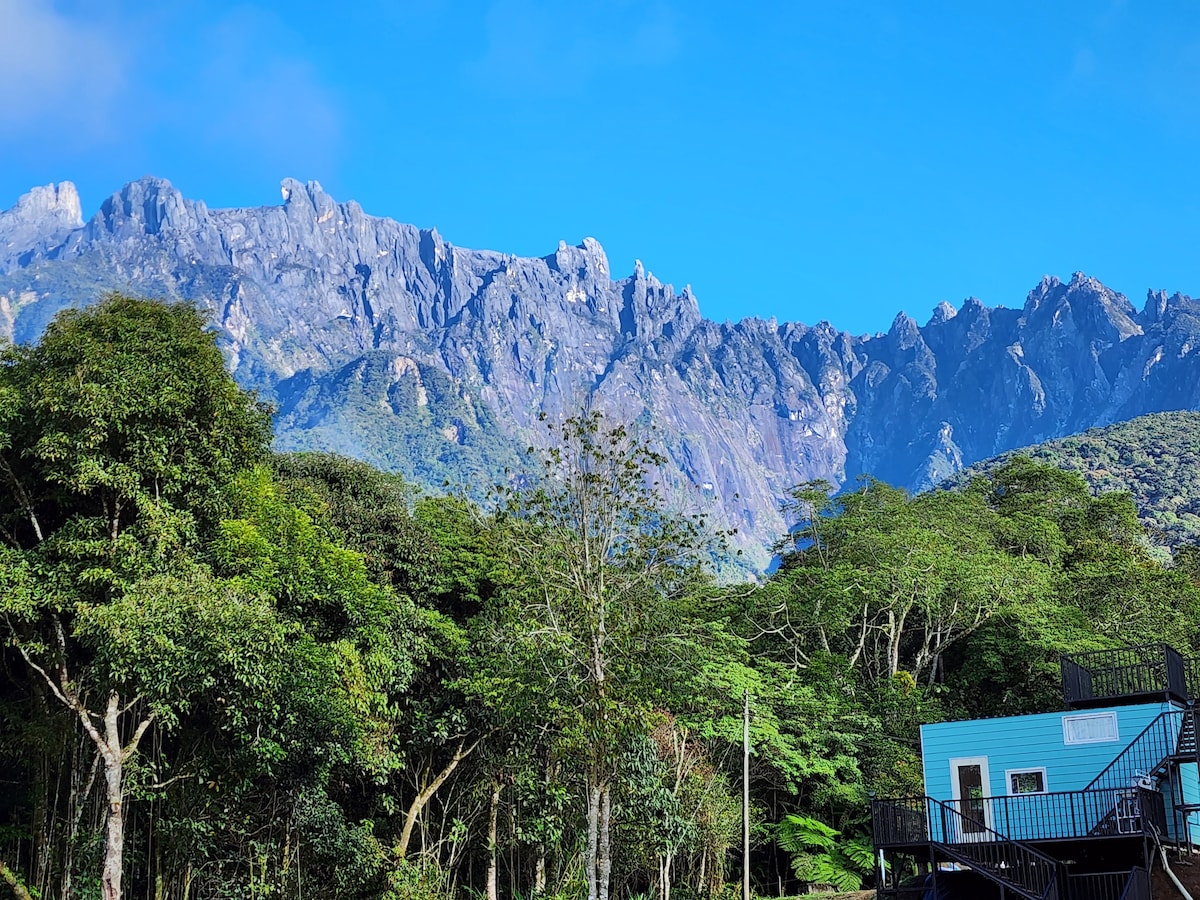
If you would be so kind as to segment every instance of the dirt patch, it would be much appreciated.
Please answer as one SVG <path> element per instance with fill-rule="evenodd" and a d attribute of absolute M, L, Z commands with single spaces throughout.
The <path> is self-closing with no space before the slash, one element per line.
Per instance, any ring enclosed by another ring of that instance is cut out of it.
<path fill-rule="evenodd" d="M 1170 859 L 1171 868 L 1179 880 L 1193 897 L 1200 896 L 1200 854 L 1189 857 L 1185 855 L 1180 860 Z M 1151 878 L 1152 882 L 1152 896 L 1157 900 L 1176 900 L 1182 896 L 1163 869 L 1160 860 L 1154 867 Z"/>

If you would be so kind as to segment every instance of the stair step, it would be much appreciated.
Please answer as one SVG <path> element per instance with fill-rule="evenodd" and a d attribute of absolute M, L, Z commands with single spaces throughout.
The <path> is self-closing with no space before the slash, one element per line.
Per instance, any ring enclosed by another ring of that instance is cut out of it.
<path fill-rule="evenodd" d="M 1032 878 L 1037 867 L 1003 865 L 999 863 L 988 864 L 988 861 L 980 860 L 972 856 L 968 849 L 977 845 L 938 844 L 936 844 L 947 856 L 1002 885 L 1009 891 L 1021 897 L 1040 900 L 1041 896 L 1027 880 L 1025 876 Z M 1049 882 L 1052 886 L 1055 880 L 1051 876 Z"/>
<path fill-rule="evenodd" d="M 1179 737 L 1176 749 L 1176 756 L 1195 756 L 1197 751 L 1195 714 L 1190 710 L 1184 713 Z"/>

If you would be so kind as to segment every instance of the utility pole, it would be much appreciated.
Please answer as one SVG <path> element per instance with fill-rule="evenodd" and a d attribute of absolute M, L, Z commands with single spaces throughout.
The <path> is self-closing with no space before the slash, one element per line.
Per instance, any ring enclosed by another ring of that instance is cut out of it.
<path fill-rule="evenodd" d="M 742 900 L 751 900 L 750 889 L 750 788 L 749 784 L 750 762 L 750 697 L 748 687 L 744 693 L 743 740 L 743 871 Z"/>

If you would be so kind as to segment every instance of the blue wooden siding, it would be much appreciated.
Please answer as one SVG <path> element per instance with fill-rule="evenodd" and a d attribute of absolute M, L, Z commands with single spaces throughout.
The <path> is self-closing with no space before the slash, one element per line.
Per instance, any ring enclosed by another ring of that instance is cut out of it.
<path fill-rule="evenodd" d="M 1042 768 L 1046 770 L 1045 789 L 1050 792 L 1083 790 L 1156 716 L 1172 707 L 1162 702 L 1087 710 L 1083 712 L 1060 712 L 1011 717 L 930 724 L 921 727 L 922 752 L 926 795 L 948 802 L 953 798 L 950 763 L 953 758 L 987 757 L 989 781 L 985 788 L 986 796 L 1008 795 L 1006 771 Z M 1118 740 L 1073 745 L 1064 743 L 1063 718 L 1069 715 L 1110 713 L 1117 715 Z"/>
<path fill-rule="evenodd" d="M 1188 804 L 1200 804 L 1200 778 L 1195 762 L 1180 765 L 1176 776 L 1182 784 L 1184 802 Z M 1179 790 L 1177 783 L 1173 777 L 1170 782 L 1165 782 L 1163 787 L 1167 816 L 1169 837 L 1177 841 L 1181 839 L 1180 828 L 1173 814 L 1173 810 Z M 1193 812 L 1190 816 L 1188 829 L 1191 833 L 1192 844 L 1200 844 L 1200 812 Z"/>

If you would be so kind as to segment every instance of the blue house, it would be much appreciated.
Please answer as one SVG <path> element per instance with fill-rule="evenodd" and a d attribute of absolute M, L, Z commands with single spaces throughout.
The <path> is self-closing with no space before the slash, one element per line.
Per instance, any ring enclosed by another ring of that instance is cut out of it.
<path fill-rule="evenodd" d="M 1159 846 L 1188 847 L 1200 843 L 1200 779 L 1194 702 L 1200 682 L 1200 661 L 1188 661 L 1166 644 L 1077 654 L 1061 660 L 1064 707 L 1062 711 L 1010 717 L 928 724 L 921 727 L 924 796 L 873 800 L 872 819 L 880 870 L 880 898 L 941 897 L 946 884 L 970 878 L 972 899 L 1020 897 L 1030 900 L 1152 900 L 1149 871 Z"/>

